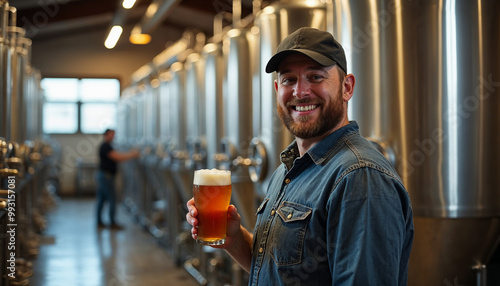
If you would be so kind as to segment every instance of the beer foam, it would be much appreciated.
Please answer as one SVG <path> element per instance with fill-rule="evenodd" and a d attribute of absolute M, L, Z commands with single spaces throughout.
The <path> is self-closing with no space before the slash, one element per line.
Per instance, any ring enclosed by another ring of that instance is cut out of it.
<path fill-rule="evenodd" d="M 196 170 L 194 174 L 194 180 L 193 184 L 198 185 L 214 186 L 218 186 L 231 185 L 231 172 L 227 170 L 209 169 L 203 169 L 199 170 Z"/>

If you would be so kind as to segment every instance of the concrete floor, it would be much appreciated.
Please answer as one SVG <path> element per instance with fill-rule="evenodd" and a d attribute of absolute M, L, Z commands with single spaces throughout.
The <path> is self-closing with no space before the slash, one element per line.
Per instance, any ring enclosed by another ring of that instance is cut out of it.
<path fill-rule="evenodd" d="M 155 240 L 150 234 L 145 232 L 133 222 L 131 217 L 121 206 L 117 208 L 117 221 L 126 228 L 122 230 L 97 229 L 94 216 L 95 208 L 93 198 L 84 199 L 63 199 L 59 202 L 58 207 L 47 216 L 48 227 L 44 233 L 43 242 L 38 257 L 33 261 L 34 267 L 34 273 L 30 280 L 30 285 L 41 286 L 142 286 L 170 285 L 181 286 L 195 286 L 199 284 L 183 269 L 176 267 L 165 250 L 157 244 Z"/>

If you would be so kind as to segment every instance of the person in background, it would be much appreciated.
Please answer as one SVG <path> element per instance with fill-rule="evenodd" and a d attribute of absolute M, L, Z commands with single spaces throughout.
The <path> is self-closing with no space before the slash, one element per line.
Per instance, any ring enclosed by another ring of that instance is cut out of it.
<path fill-rule="evenodd" d="M 241 226 L 239 213 L 233 204 L 229 206 L 226 242 L 222 247 L 249 273 L 249 285 L 407 285 L 408 263 L 414 236 L 413 218 L 410 198 L 400 178 L 394 168 L 382 154 L 373 147 L 371 143 L 360 135 L 358 123 L 348 120 L 347 105 L 354 93 L 355 77 L 348 73 L 344 50 L 330 33 L 311 28 L 301 28 L 284 39 L 277 48 L 277 53 L 267 62 L 266 73 L 276 72 L 275 88 L 278 106 L 277 111 L 288 130 L 294 135 L 295 139 L 281 154 L 281 164 L 273 174 L 264 200 L 257 210 L 257 221 L 253 233 Z M 187 202 L 188 212 L 185 219 L 193 226 L 191 230 L 193 238 L 197 236 L 198 214 L 193 198 Z"/>
<path fill-rule="evenodd" d="M 99 148 L 99 169 L 96 175 L 97 183 L 97 224 L 98 228 L 103 228 L 105 225 L 102 220 L 102 211 L 105 201 L 109 202 L 109 219 L 110 223 L 109 227 L 113 229 L 122 229 L 122 227 L 115 222 L 116 204 L 115 179 L 117 171 L 117 163 L 131 159 L 138 158 L 140 154 L 139 151 L 134 149 L 127 152 L 117 152 L 112 146 L 112 142 L 114 138 L 115 131 L 111 129 L 107 129 L 103 135 L 103 141 Z"/>

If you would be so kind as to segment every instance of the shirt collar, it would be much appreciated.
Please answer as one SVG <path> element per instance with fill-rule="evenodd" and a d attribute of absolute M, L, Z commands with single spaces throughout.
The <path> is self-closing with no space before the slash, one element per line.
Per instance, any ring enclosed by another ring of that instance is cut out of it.
<path fill-rule="evenodd" d="M 316 144 L 309 150 L 304 155 L 309 155 L 315 164 L 318 165 L 322 163 L 328 156 L 330 154 L 331 150 L 335 148 L 339 139 L 349 132 L 359 132 L 359 127 L 356 121 L 350 121 L 350 123 L 333 132 Z M 280 154 L 280 159 L 282 163 L 286 165 L 287 169 L 290 169 L 293 164 L 294 160 L 300 156 L 297 144 L 295 140 Z"/>

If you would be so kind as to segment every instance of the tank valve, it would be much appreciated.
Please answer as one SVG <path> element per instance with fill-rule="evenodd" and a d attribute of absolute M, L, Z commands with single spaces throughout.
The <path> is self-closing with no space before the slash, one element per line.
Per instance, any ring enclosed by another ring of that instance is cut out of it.
<path fill-rule="evenodd" d="M 19 176 L 19 171 L 16 169 L 2 168 L 4 169 L 0 169 L 0 178 L 2 178 L 10 176 Z"/>
<path fill-rule="evenodd" d="M 207 157 L 206 152 L 206 145 L 205 140 L 201 138 L 197 138 L 197 139 L 192 141 L 188 143 L 188 148 L 189 152 L 191 155 L 191 168 L 196 170 L 206 168 L 207 163 L 206 162 Z"/>
<path fill-rule="evenodd" d="M 252 166 L 256 166 L 260 164 L 261 164 L 262 160 L 258 159 L 244 158 L 241 156 L 237 156 L 232 162 L 233 166 L 245 166 L 247 167 Z"/>
<path fill-rule="evenodd" d="M 7 209 L 8 200 L 4 198 L 0 198 L 0 210 L 4 210 Z"/>
<path fill-rule="evenodd" d="M 255 183 L 261 181 L 264 177 L 267 171 L 267 154 L 265 146 L 258 138 L 253 138 L 250 144 L 249 151 L 249 157 L 252 163 L 249 166 L 249 172 L 251 180 Z"/>

